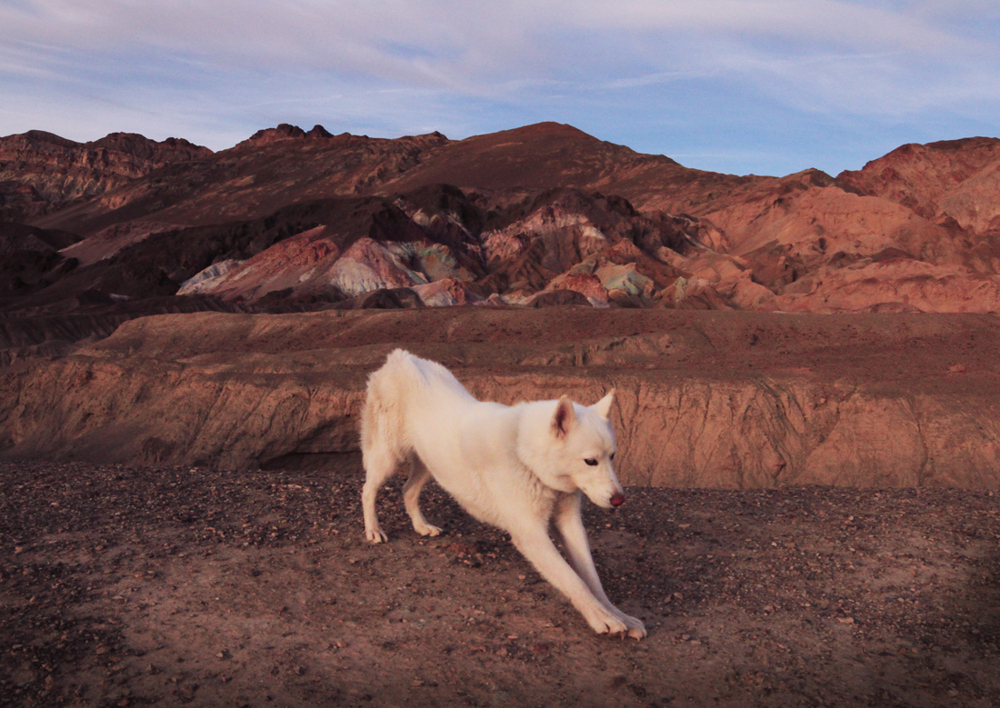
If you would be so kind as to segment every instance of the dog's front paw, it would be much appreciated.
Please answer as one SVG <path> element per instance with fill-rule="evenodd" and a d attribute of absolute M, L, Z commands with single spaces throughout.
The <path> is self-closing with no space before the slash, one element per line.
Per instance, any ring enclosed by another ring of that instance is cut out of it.
<path fill-rule="evenodd" d="M 378 527 L 371 529 L 366 529 L 366 536 L 367 540 L 373 543 L 378 543 L 387 542 L 388 539 L 386 534 L 379 528 Z"/>
<path fill-rule="evenodd" d="M 594 631 L 600 634 L 614 634 L 627 632 L 628 628 L 625 623 L 601 607 L 586 617 L 588 622 Z"/>
<path fill-rule="evenodd" d="M 627 627 L 627 636 L 640 640 L 647 636 L 647 632 L 642 621 L 637 618 L 626 615 L 624 615 L 623 619 Z"/>

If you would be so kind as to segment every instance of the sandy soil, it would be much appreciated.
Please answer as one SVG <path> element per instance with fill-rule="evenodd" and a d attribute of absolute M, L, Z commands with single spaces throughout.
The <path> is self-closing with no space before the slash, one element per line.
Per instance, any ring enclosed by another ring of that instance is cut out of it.
<path fill-rule="evenodd" d="M 651 634 L 642 642 L 594 635 L 569 604 L 538 576 L 500 533 L 473 521 L 431 484 L 427 494 L 427 516 L 446 526 L 446 536 L 424 540 L 408 529 L 397 484 L 383 492 L 379 509 L 391 543 L 372 547 L 362 540 L 359 461 L 351 455 L 337 469 L 227 473 L 204 469 L 38 464 L 0 464 L 0 704 L 23 706 L 227 705 L 248 706 L 620 705 L 625 706 L 990 706 L 1000 704 L 1000 592 L 1000 509 L 992 492 L 797 488 L 750 492 L 631 488 L 629 501 L 615 513 L 588 506 L 586 520 L 607 592 L 623 609 L 644 619 Z"/>

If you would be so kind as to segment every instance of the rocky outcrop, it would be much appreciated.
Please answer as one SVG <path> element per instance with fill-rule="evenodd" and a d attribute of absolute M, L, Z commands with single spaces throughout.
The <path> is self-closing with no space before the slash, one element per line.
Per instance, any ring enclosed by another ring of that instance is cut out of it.
<path fill-rule="evenodd" d="M 248 139 L 239 145 L 260 145 L 288 139 L 300 139 L 308 137 L 332 137 L 332 135 L 321 126 L 317 125 L 308 134 L 300 127 L 288 124 L 279 124 L 277 127 L 265 129 L 258 131 Z"/>
<path fill-rule="evenodd" d="M 720 383 L 699 381 L 656 386 L 623 380 L 618 401 L 624 410 L 622 425 L 629 425 L 629 444 L 621 463 L 631 483 L 661 486 L 760 488 L 788 485 L 817 484 L 865 487 L 927 486 L 997 488 L 1000 478 L 995 471 L 1000 461 L 1000 426 L 995 425 L 1000 409 L 993 396 L 963 394 L 961 408 L 953 405 L 951 396 L 921 392 L 889 392 L 881 387 L 826 384 L 796 377 Z"/>
<path fill-rule="evenodd" d="M 81 341 L 94 341 L 111 335 L 123 322 L 156 314 L 187 313 L 210 311 L 232 311 L 236 309 L 215 299 L 195 296 L 133 299 L 114 298 L 97 291 L 83 291 L 71 302 L 61 302 L 59 308 L 21 311 L 0 314 L 0 366 L 41 357 L 65 356 L 72 352 Z"/>
<path fill-rule="evenodd" d="M 880 311 L 957 313 L 966 312 L 1000 312 L 1000 276 L 981 274 L 959 265 L 936 265 L 906 257 L 883 260 L 863 259 L 839 268 L 821 267 L 817 272 L 802 279 L 773 300 L 776 309 L 786 312 L 807 312 L 818 313 Z"/>
<path fill-rule="evenodd" d="M 106 460 L 134 459 L 148 463 L 169 462 L 216 465 L 235 470 L 290 453 L 356 451 L 355 413 L 359 410 L 360 382 L 350 389 L 317 385 L 321 381 L 307 374 L 298 376 L 288 371 L 220 377 L 208 368 L 178 364 L 64 357 L 43 370 L 3 375 L 5 394 L 13 387 L 23 390 L 3 422 L 8 431 L 4 446 L 19 456 Z M 42 426 L 58 421 L 59 430 L 46 433 Z M 61 395 L 53 385 L 69 385 L 68 395 Z"/>
<path fill-rule="evenodd" d="M 226 255 L 180 285 L 179 294 L 210 293 L 225 299 L 252 302 L 277 291 L 294 298 L 338 295 L 355 296 L 381 289 L 413 288 L 418 293 L 451 290 L 448 296 L 424 298 L 427 304 L 450 305 L 481 301 L 493 293 L 506 303 L 524 303 L 540 291 L 575 289 L 599 305 L 620 302 L 651 305 L 657 292 L 671 285 L 682 272 L 657 258 L 669 243 L 686 251 L 696 247 L 698 232 L 680 239 L 675 225 L 642 217 L 624 200 L 566 190 L 553 191 L 525 204 L 501 206 L 483 197 L 477 202 L 453 187 L 439 186 L 398 196 L 392 202 L 355 199 L 351 220 L 342 219 L 345 208 L 331 212 L 325 223 L 285 238 L 249 259 L 240 262 Z M 457 291 L 449 283 L 462 284 Z M 490 222 L 503 224 L 489 229 Z"/>
<path fill-rule="evenodd" d="M 993 318 L 886 315 L 772 317 L 767 315 L 653 310 L 587 310 L 580 308 L 509 310 L 459 309 L 382 312 L 342 311 L 276 316 L 207 313 L 146 318 L 125 323 L 110 337 L 52 361 L 28 360 L 0 369 L 0 445 L 4 456 L 179 464 L 211 464 L 233 469 L 273 465 L 298 457 L 355 454 L 358 449 L 356 426 L 366 376 L 398 345 L 447 364 L 478 397 L 507 403 L 568 393 L 584 404 L 596 400 L 611 386 L 617 391 L 613 417 L 619 440 L 618 468 L 625 483 L 689 487 L 764 488 L 793 484 L 1000 488 L 1000 401 L 995 350 L 1000 341 L 1000 327 Z"/>

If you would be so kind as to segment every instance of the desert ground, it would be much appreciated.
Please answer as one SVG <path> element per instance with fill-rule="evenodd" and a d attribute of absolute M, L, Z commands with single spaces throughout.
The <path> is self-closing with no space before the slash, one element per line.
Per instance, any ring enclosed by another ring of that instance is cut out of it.
<path fill-rule="evenodd" d="M 502 534 L 469 518 L 432 484 L 425 495 L 427 516 L 447 527 L 443 537 L 422 539 L 408 527 L 397 482 L 383 491 L 379 507 L 391 542 L 374 547 L 362 539 L 360 459 L 349 455 L 323 469 L 226 471 L 180 466 L 149 467 L 71 463 L 2 463 L 0 472 L 0 704 L 14 706 L 290 706 L 585 705 L 606 706 L 993 706 L 1000 702 L 998 593 L 1000 512 L 993 492 L 932 489 L 851 489 L 811 486 L 749 491 L 628 488 L 628 502 L 613 513 L 588 505 L 585 518 L 607 592 L 621 608 L 644 619 L 650 634 L 643 642 L 595 635 L 566 601 L 540 578 Z"/>

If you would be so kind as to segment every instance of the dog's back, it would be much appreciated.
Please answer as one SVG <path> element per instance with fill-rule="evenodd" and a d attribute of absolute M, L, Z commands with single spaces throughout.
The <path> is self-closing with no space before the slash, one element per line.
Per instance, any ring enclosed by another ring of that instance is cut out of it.
<path fill-rule="evenodd" d="M 474 401 L 473 397 L 446 368 L 437 363 L 419 358 L 398 348 L 389 355 L 384 366 L 369 376 L 366 401 L 361 416 L 361 445 L 366 469 L 370 469 L 369 462 L 395 465 L 407 459 L 413 449 L 409 420 L 416 408 L 429 405 L 433 401 L 435 405 Z"/>

